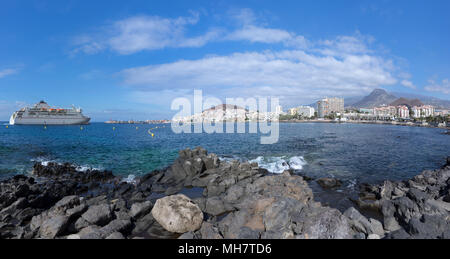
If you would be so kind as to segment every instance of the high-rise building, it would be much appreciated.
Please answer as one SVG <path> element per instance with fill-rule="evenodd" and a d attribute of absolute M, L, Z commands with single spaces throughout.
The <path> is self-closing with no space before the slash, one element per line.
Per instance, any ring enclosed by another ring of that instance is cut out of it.
<path fill-rule="evenodd" d="M 332 97 L 334 98 L 326 98 L 321 100 L 317 102 L 318 106 L 318 116 L 322 118 L 333 113 L 340 113 L 344 112 L 344 99 L 342 98 Z"/>

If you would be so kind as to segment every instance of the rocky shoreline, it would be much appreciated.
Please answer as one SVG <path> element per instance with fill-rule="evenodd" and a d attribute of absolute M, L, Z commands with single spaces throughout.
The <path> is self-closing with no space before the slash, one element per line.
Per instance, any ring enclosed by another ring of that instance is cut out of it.
<path fill-rule="evenodd" d="M 289 171 L 279 175 L 274 175 L 252 163 L 235 161 L 222 161 L 214 154 L 209 154 L 202 148 L 180 150 L 179 156 L 172 165 L 162 170 L 157 170 L 138 178 L 129 183 L 107 171 L 90 170 L 80 173 L 74 165 L 50 163 L 46 164 L 36 163 L 31 176 L 17 175 L 0 183 L 0 238 L 95 239 L 181 238 L 188 239 L 260 239 L 296 238 L 301 239 L 327 239 L 354 238 L 359 239 L 450 238 L 450 158 L 442 169 L 424 172 L 410 180 L 401 182 L 386 181 L 379 185 L 362 185 L 360 197 L 354 200 L 355 207 L 348 208 L 344 213 L 315 201 L 306 179 Z M 325 189 L 340 183 L 333 179 L 316 179 L 317 183 Z M 361 214 L 362 210 L 372 210 L 380 215 L 381 220 L 366 217 Z"/>

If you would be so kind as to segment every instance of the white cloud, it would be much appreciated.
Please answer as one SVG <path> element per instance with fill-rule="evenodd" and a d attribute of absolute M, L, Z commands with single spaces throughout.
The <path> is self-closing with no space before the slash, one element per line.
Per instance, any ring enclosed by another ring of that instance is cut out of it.
<path fill-rule="evenodd" d="M 332 56 L 341 57 L 348 55 L 361 54 L 370 54 L 374 52 L 367 47 L 375 40 L 370 36 L 364 36 L 357 32 L 352 36 L 339 36 L 334 39 L 330 40 L 322 40 L 316 43 L 315 51 L 324 55 L 328 55 Z"/>
<path fill-rule="evenodd" d="M 314 101 L 324 96 L 358 96 L 368 92 L 375 88 L 400 83 L 407 87 L 415 87 L 408 77 L 403 77 L 393 61 L 385 57 L 372 48 L 374 38 L 357 32 L 353 35 L 344 35 L 333 38 L 313 41 L 293 32 L 268 26 L 249 9 L 244 9 L 230 15 L 234 25 L 226 29 L 219 27 L 209 28 L 193 37 L 187 32 L 190 27 L 199 24 L 199 16 L 195 14 L 189 17 L 181 17 L 173 19 L 151 16 L 136 16 L 113 23 L 106 32 L 100 33 L 101 37 L 85 36 L 79 37 L 77 52 L 94 53 L 108 49 L 121 54 L 130 54 L 145 50 L 155 50 L 164 48 L 201 47 L 212 41 L 218 42 L 237 41 L 266 44 L 271 47 L 276 44 L 282 50 L 270 51 L 237 52 L 223 55 L 207 55 L 200 59 L 182 60 L 157 65 L 134 67 L 121 71 L 125 84 L 133 90 L 130 98 L 140 103 L 146 103 L 155 96 L 161 96 L 157 102 L 168 105 L 169 100 L 196 89 L 203 89 L 205 93 L 220 97 L 231 97 L 263 95 L 279 96 L 287 102 L 305 102 Z"/>
<path fill-rule="evenodd" d="M 314 100 L 325 95 L 359 95 L 361 91 L 367 92 L 376 87 L 395 84 L 397 80 L 393 74 L 393 66 L 391 61 L 373 55 L 363 54 L 348 54 L 344 57 L 324 56 L 301 50 L 283 50 L 278 52 L 270 51 L 236 53 L 224 56 L 209 56 L 196 60 L 180 60 L 172 63 L 132 68 L 122 71 L 125 84 L 138 91 L 160 91 L 164 89 L 203 89 L 226 97 L 237 96 L 256 96 L 254 94 L 278 96 L 287 100 L 291 99 Z M 336 50 L 330 50 L 331 54 Z"/>
<path fill-rule="evenodd" d="M 413 89 L 416 89 L 416 86 L 410 81 L 405 79 L 401 81 L 401 84 L 406 87 Z"/>
<path fill-rule="evenodd" d="M 107 27 L 100 30 L 95 36 L 91 35 L 84 35 L 76 37 L 73 43 L 76 47 L 71 54 L 75 54 L 81 52 L 88 54 L 94 54 L 109 49 L 120 54 L 131 54 L 145 50 L 156 50 L 171 47 L 200 47 L 217 38 L 220 32 L 218 29 L 212 29 L 201 35 L 188 37 L 186 34 L 188 26 L 197 24 L 199 20 L 199 15 L 193 12 L 192 16 L 186 17 L 180 17 L 171 19 L 157 16 L 136 16 L 114 22 Z"/>
<path fill-rule="evenodd" d="M 0 78 L 2 78 L 10 75 L 17 74 L 19 70 L 17 69 L 7 68 L 9 69 L 6 69 L 0 70 Z"/>
<path fill-rule="evenodd" d="M 429 80 L 428 83 L 429 83 L 424 89 L 431 92 L 437 92 L 445 94 L 450 94 L 450 83 L 449 79 L 443 79 L 440 85 L 439 83 L 438 83 L 433 80 Z"/>
<path fill-rule="evenodd" d="M 199 15 L 196 13 L 189 17 L 180 17 L 172 19 L 155 16 L 136 16 L 117 21 L 102 29 L 97 33 L 90 35 L 82 35 L 74 38 L 73 43 L 75 49 L 71 51 L 71 56 L 81 52 L 87 54 L 96 54 L 108 49 L 123 55 L 131 54 L 146 50 L 148 51 L 166 48 L 196 48 L 201 47 L 210 42 L 217 41 L 247 41 L 253 43 L 261 43 L 270 44 L 281 43 L 287 46 L 299 48 L 305 48 L 308 43 L 306 39 L 302 36 L 282 29 L 270 28 L 256 22 L 256 17 L 250 9 L 244 9 L 230 16 L 237 23 L 237 27 L 226 29 L 219 27 L 214 27 L 210 28 L 196 36 L 187 36 L 189 27 L 196 25 L 199 21 Z"/>
<path fill-rule="evenodd" d="M 279 43 L 283 43 L 289 46 L 306 47 L 307 43 L 306 39 L 302 36 L 299 36 L 284 30 L 268 28 L 260 27 L 253 25 L 247 25 L 240 29 L 234 31 L 225 37 L 226 40 L 243 41 L 248 41 L 254 43 L 264 43 L 268 44 Z"/>

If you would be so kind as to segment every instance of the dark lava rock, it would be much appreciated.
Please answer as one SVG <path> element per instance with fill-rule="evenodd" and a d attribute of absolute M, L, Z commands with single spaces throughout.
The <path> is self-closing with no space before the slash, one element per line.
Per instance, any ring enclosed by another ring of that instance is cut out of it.
<path fill-rule="evenodd" d="M 450 238 L 449 212 L 450 208 L 450 161 L 440 170 L 428 170 L 407 181 L 397 182 L 386 181 L 379 185 L 364 184 L 360 186 L 361 194 L 355 202 L 362 209 L 372 209 L 380 213 L 383 223 L 372 218 L 367 218 L 353 207 L 343 214 L 337 210 L 315 202 L 313 194 L 304 178 L 290 172 L 274 175 L 252 163 L 235 161 L 220 161 L 215 154 L 209 154 L 202 148 L 181 150 L 175 162 L 165 169 L 157 170 L 136 179 L 135 183 L 127 183 L 109 171 L 89 170 L 80 173 L 74 165 L 53 163 L 33 165 L 33 176 L 18 175 L 0 182 L 0 238 L 61 238 L 80 239 L 189 238 L 193 239 L 202 238 L 350 238 Z M 167 195 L 177 194 L 190 187 L 197 187 L 203 192 L 192 199 L 203 212 L 204 220 L 200 229 L 180 235 L 167 231 L 152 215 L 151 210 L 155 201 Z M 338 179 L 322 178 L 316 181 L 324 188 L 336 188 L 342 184 Z"/>
<path fill-rule="evenodd" d="M 338 187 L 342 185 L 342 182 L 340 180 L 333 178 L 321 178 L 317 180 L 317 182 L 321 187 L 325 189 L 329 189 Z"/>

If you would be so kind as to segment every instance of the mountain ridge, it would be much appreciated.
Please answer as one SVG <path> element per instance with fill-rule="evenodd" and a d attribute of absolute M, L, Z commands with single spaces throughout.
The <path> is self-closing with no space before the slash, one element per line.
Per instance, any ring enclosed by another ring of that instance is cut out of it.
<path fill-rule="evenodd" d="M 388 105 L 393 103 L 399 99 L 409 99 L 408 103 L 409 102 L 420 104 L 431 105 L 438 108 L 450 109 L 450 100 L 444 100 L 439 98 L 417 94 L 406 93 L 396 92 L 387 92 L 386 90 L 377 88 L 373 90 L 369 95 L 359 97 L 360 101 L 354 101 L 359 98 L 355 97 L 348 98 L 351 102 L 345 102 L 346 107 L 361 108 L 372 108 L 383 105 L 383 104 Z M 418 100 L 419 102 L 415 101 Z"/>
<path fill-rule="evenodd" d="M 410 108 L 414 106 L 423 106 L 424 104 L 424 103 L 420 101 L 420 100 L 416 98 L 417 99 L 409 99 L 401 97 L 402 98 L 399 98 L 390 104 L 392 106 L 396 106 L 405 105 L 409 107 L 407 108 Z"/>
<path fill-rule="evenodd" d="M 358 102 L 355 103 L 351 106 L 358 108 L 373 108 L 382 105 L 387 105 L 393 102 L 398 99 L 396 96 L 390 94 L 383 89 L 374 89 L 371 93 L 363 98 Z"/>

